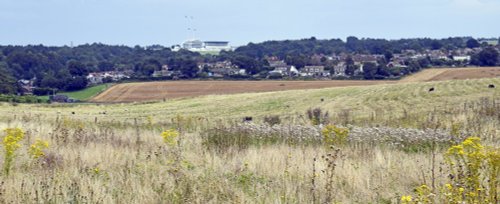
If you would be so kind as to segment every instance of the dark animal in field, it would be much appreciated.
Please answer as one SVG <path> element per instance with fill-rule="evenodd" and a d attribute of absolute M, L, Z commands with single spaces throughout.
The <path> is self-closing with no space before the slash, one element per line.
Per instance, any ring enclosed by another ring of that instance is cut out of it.
<path fill-rule="evenodd" d="M 253 118 L 248 116 L 243 118 L 243 122 L 250 122 L 254 119 Z"/>
<path fill-rule="evenodd" d="M 324 98 L 319 99 L 321 100 L 322 103 L 324 100 Z"/>
<path fill-rule="evenodd" d="M 433 87 L 429 89 L 428 92 L 432 92 L 435 91 L 435 88 Z"/>
<path fill-rule="evenodd" d="M 488 88 L 495 88 L 495 85 L 493 84 L 489 84 Z"/>
<path fill-rule="evenodd" d="M 70 112 L 74 115 L 76 113 L 74 112 Z"/>

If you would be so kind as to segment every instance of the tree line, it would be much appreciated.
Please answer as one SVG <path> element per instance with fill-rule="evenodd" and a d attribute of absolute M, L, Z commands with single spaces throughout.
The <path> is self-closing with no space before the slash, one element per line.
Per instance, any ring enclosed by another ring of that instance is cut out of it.
<path fill-rule="evenodd" d="M 348 37 L 346 41 L 338 39 L 320 40 L 313 38 L 297 40 L 269 41 L 258 43 L 250 43 L 233 51 L 223 51 L 218 55 L 203 55 L 185 50 L 174 52 L 169 48 L 157 45 L 145 47 L 137 46 L 133 47 L 123 46 L 107 45 L 96 43 L 71 47 L 67 46 L 57 47 L 39 45 L 17 46 L 0 46 L 0 93 L 9 94 L 14 94 L 20 90 L 17 81 L 23 79 L 30 80 L 34 79 L 34 85 L 42 89 L 50 89 L 64 91 L 78 90 L 87 87 L 86 77 L 90 72 L 111 71 L 131 71 L 133 77 L 140 79 L 149 78 L 154 71 L 161 70 L 163 65 L 168 65 L 171 70 L 178 71 L 185 78 L 193 78 L 200 77 L 200 71 L 197 65 L 201 62 L 214 62 L 227 60 L 247 71 L 249 75 L 264 73 L 271 69 L 266 58 L 272 56 L 285 60 L 287 64 L 301 68 L 312 63 L 311 56 L 316 54 L 327 55 L 344 53 L 355 54 L 377 54 L 387 56 L 378 68 L 370 64 L 366 67 L 365 78 L 383 78 L 396 74 L 406 74 L 439 62 L 432 62 L 427 59 L 411 62 L 407 62 L 410 70 L 390 70 L 384 66 L 391 56 L 410 49 L 418 51 L 427 50 L 453 50 L 461 48 L 471 48 L 484 47 L 482 52 L 473 56 L 470 63 L 482 66 L 494 66 L 498 64 L 498 51 L 494 48 L 480 43 L 472 38 L 457 37 L 442 39 L 419 38 L 394 40 Z M 348 60 L 346 72 L 350 72 L 356 67 Z M 325 63 L 328 67 L 333 65 Z"/>

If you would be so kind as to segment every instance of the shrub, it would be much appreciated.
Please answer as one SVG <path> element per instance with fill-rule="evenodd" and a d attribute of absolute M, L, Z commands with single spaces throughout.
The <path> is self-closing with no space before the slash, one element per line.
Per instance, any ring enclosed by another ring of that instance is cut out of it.
<path fill-rule="evenodd" d="M 329 121 L 329 115 L 328 111 L 324 112 L 321 108 L 316 108 L 312 109 L 308 109 L 306 113 L 309 120 L 311 121 L 312 125 L 327 124 Z"/>
<path fill-rule="evenodd" d="M 174 146 L 177 145 L 177 139 L 179 135 L 179 132 L 177 130 L 173 129 L 170 129 L 163 132 L 162 132 L 161 136 L 166 144 L 170 146 Z"/>
<path fill-rule="evenodd" d="M 265 116 L 264 119 L 264 123 L 266 123 L 271 126 L 276 125 L 277 125 L 281 124 L 281 120 L 279 116 L 277 115 L 273 115 L 269 116 Z"/>
<path fill-rule="evenodd" d="M 444 189 L 448 202 L 455 202 L 480 203 L 499 203 L 499 191 L 498 187 L 500 184 L 498 180 L 500 176 L 500 148 L 484 147 L 481 143 L 479 137 L 470 137 L 458 145 L 453 146 L 445 153 L 446 161 L 450 166 L 450 183 Z"/>
<path fill-rule="evenodd" d="M 492 147 L 484 147 L 481 143 L 479 137 L 469 137 L 460 144 L 450 147 L 445 154 L 445 160 L 448 165 L 450 170 L 449 175 L 450 182 L 445 184 L 441 189 L 441 194 L 437 197 L 442 201 L 439 203 L 500 203 L 500 193 L 499 189 L 500 183 L 498 179 L 500 176 L 500 149 Z M 417 203 L 431 203 L 429 197 L 433 196 L 432 192 L 425 184 L 415 189 L 418 195 L 414 202 Z M 403 203 L 412 203 L 411 199 Z M 408 198 L 407 196 L 403 196 L 401 200 Z"/>
<path fill-rule="evenodd" d="M 323 137 L 324 143 L 327 145 L 342 145 L 347 143 L 347 142 L 349 131 L 347 128 L 341 128 L 336 126 L 332 124 L 331 124 L 324 127 L 321 132 Z"/>
<path fill-rule="evenodd" d="M 218 153 L 228 153 L 230 148 L 235 148 L 239 151 L 247 149 L 251 144 L 253 139 L 253 135 L 249 131 L 245 130 L 237 131 L 233 131 L 228 128 L 223 127 L 221 128 L 216 128 L 206 131 L 203 136 L 203 144 L 207 149 L 215 151 Z"/>

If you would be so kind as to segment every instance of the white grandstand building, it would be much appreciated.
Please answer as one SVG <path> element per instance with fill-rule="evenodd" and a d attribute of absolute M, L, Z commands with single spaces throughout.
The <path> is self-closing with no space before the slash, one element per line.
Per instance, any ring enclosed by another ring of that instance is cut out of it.
<path fill-rule="evenodd" d="M 226 51 L 231 51 L 233 48 L 230 46 L 228 41 L 203 41 L 196 39 L 186 40 L 182 45 L 182 48 L 185 49 L 196 52 L 209 52 L 213 51 L 218 52 L 225 50 Z"/>

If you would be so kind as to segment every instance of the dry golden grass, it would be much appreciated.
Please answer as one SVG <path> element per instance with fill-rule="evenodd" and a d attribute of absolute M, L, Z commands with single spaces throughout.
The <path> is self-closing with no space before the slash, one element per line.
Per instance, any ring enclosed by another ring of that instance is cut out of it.
<path fill-rule="evenodd" d="M 500 146 L 500 118 L 496 118 L 498 113 L 487 112 L 500 97 L 500 90 L 487 88 L 487 84 L 500 84 L 500 78 L 466 80 L 332 88 L 308 90 L 293 90 L 277 92 L 203 96 L 195 98 L 175 99 L 160 103 L 116 104 L 101 105 L 97 104 L 46 105 L 10 104 L 0 104 L 0 130 L 9 127 L 19 127 L 26 131 L 26 136 L 16 158 L 10 176 L 0 174 L 0 203 L 284 203 L 323 203 L 329 201 L 336 201 L 344 203 L 398 203 L 402 195 L 411 194 L 414 188 L 424 183 L 430 186 L 433 180 L 437 187 L 447 181 L 446 165 L 441 164 L 446 146 L 431 148 L 425 144 L 407 148 L 394 147 L 386 143 L 351 143 L 340 147 L 341 153 L 335 162 L 331 191 L 327 186 L 328 162 L 321 156 L 335 153 L 324 144 L 298 144 L 274 143 L 251 145 L 246 149 L 232 147 L 220 154 L 207 148 L 203 138 L 208 129 L 225 126 L 241 121 L 242 116 L 253 116 L 258 124 L 264 116 L 272 114 L 280 115 L 284 124 L 291 125 L 305 125 L 310 122 L 303 116 L 307 109 L 317 107 L 330 112 L 330 118 L 336 124 L 348 123 L 358 126 L 382 126 L 442 129 L 447 132 L 455 124 L 461 130 L 476 134 L 484 139 L 486 144 Z M 42 160 L 34 160 L 27 153 L 27 149 L 38 138 L 49 141 L 50 146 Z M 160 135 L 162 130 L 177 128 L 181 131 L 179 146 L 170 146 L 164 143 Z M 436 91 L 429 94 L 428 87 L 435 87 Z"/>

